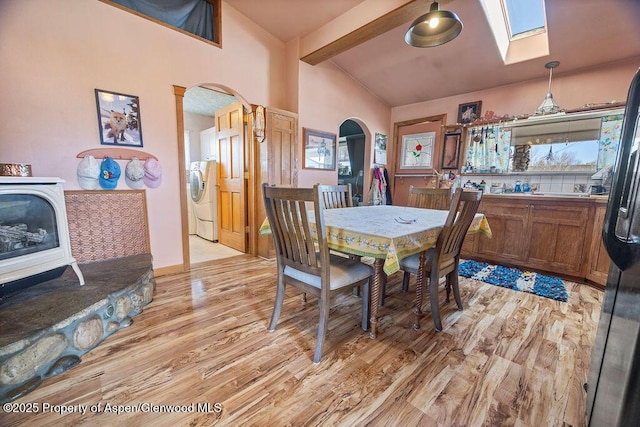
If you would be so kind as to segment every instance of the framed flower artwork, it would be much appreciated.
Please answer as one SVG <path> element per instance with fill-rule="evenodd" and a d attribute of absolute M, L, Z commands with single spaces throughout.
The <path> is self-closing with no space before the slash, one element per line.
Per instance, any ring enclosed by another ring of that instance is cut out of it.
<path fill-rule="evenodd" d="M 433 168 L 433 160 L 436 132 L 421 133 L 404 135 L 402 137 L 400 164 L 400 169 L 429 169 Z"/>

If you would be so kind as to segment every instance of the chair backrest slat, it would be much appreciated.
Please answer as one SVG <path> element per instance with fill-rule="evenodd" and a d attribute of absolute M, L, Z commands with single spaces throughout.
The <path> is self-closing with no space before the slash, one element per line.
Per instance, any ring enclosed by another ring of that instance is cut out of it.
<path fill-rule="evenodd" d="M 351 186 L 350 184 L 345 184 L 341 185 L 318 185 L 324 209 L 329 209 L 349 207 L 353 206 Z"/>
<path fill-rule="evenodd" d="M 451 201 L 451 193 L 450 189 L 437 189 L 431 188 L 410 186 L 409 193 L 409 199 L 408 206 L 421 208 L 445 210 L 449 209 Z"/>
<path fill-rule="evenodd" d="M 324 230 L 323 207 L 319 200 L 317 188 L 293 188 L 273 187 L 263 184 L 263 193 L 265 208 L 274 240 L 274 244 L 279 263 L 283 266 L 287 266 L 316 275 L 321 275 L 323 271 L 323 265 L 328 265 L 328 249 L 325 244 L 326 236 L 326 231 Z M 310 212 L 313 212 L 316 232 L 315 232 L 309 217 Z"/>
<path fill-rule="evenodd" d="M 448 217 L 436 243 L 437 258 L 439 263 L 447 262 L 451 259 L 459 256 L 465 237 L 478 209 L 482 196 L 482 192 L 474 191 L 465 191 L 458 189 L 454 194 L 452 199 Z"/>

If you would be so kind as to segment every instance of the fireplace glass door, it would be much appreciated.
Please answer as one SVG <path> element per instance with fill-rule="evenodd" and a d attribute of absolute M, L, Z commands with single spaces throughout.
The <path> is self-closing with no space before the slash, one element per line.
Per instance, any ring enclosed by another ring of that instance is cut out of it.
<path fill-rule="evenodd" d="M 0 261 L 33 253 L 59 247 L 60 243 L 58 234 L 55 209 L 46 199 L 32 194 L 0 194 Z"/>

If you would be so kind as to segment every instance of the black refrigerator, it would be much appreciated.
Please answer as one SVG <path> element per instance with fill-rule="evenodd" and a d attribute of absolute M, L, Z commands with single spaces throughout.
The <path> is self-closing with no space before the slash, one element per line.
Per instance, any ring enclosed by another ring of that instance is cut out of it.
<path fill-rule="evenodd" d="M 603 242 L 612 262 L 609 272 L 587 379 L 587 418 L 589 426 L 640 426 L 640 420 L 640 164 L 640 69 L 631 82 L 627 99 L 620 143 L 602 234 Z"/>

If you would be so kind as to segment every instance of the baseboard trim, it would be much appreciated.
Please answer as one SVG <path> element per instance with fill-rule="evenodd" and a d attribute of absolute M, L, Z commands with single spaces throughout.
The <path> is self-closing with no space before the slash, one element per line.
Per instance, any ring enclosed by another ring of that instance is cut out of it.
<path fill-rule="evenodd" d="M 178 264 L 180 265 L 177 265 L 153 269 L 154 277 L 158 277 L 185 272 L 185 271 L 182 264 Z"/>

